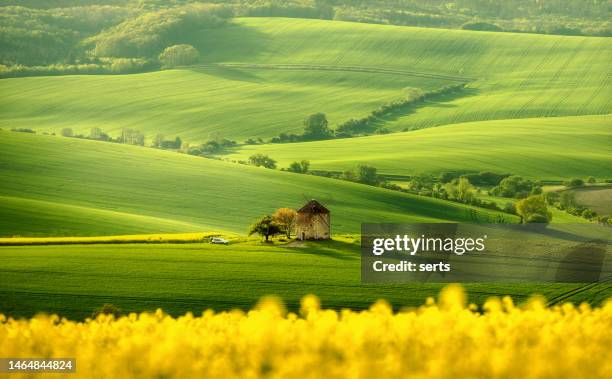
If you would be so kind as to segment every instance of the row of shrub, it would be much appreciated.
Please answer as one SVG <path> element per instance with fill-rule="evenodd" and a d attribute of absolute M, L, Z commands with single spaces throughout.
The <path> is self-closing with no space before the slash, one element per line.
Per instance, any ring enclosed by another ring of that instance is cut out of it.
<path fill-rule="evenodd" d="M 105 57 L 88 60 L 96 63 L 70 64 L 54 64 L 46 66 L 26 66 L 19 64 L 10 66 L 0 65 L 0 78 L 31 76 L 74 75 L 129 74 L 157 70 L 161 68 L 170 68 L 194 64 L 199 61 L 199 52 L 193 46 L 184 44 L 170 46 L 164 49 L 157 59 L 133 58 L 111 58 Z"/>
<path fill-rule="evenodd" d="M 224 139 L 219 139 L 211 140 L 199 145 L 194 146 L 184 143 L 178 135 L 172 139 L 168 139 L 162 134 L 156 134 L 149 146 L 155 148 L 177 150 L 191 155 L 204 156 L 219 153 L 227 148 L 236 146 L 237 142 Z M 137 130 L 129 128 L 123 128 L 118 136 L 114 138 L 97 127 L 93 127 L 88 135 L 74 133 L 72 128 L 62 128 L 61 135 L 65 137 L 69 137 L 111 142 L 123 143 L 142 146 L 145 146 L 146 138 L 144 134 Z M 34 133 L 36 132 L 30 129 L 13 129 L 13 131 L 18 131 Z"/>
<path fill-rule="evenodd" d="M 145 144 L 145 135 L 141 132 L 137 130 L 129 128 L 123 128 L 119 136 L 115 138 L 104 132 L 100 128 L 96 127 L 91 128 L 89 135 L 79 134 L 75 133 L 72 128 L 66 127 L 61 129 L 61 136 L 66 137 L 95 140 L 107 142 L 122 143 L 126 144 L 144 146 Z"/>
<path fill-rule="evenodd" d="M 11 131 L 16 132 L 29 133 L 36 134 L 36 131 L 32 129 L 28 128 L 12 128 Z"/>
<path fill-rule="evenodd" d="M 568 191 L 543 193 L 541 183 L 515 175 L 486 172 L 462 174 L 450 172 L 444 172 L 436 177 L 429 174 L 413 175 L 408 182 L 407 188 L 391 183 L 378 173 L 375 167 L 364 165 L 359 165 L 354 169 L 341 172 L 323 171 L 309 171 L 310 162 L 306 160 L 292 162 L 289 167 L 280 169 L 296 173 L 309 173 L 315 175 L 356 182 L 404 192 L 411 192 L 418 195 L 437 198 L 504 212 L 522 217 L 524 222 L 549 222 L 552 218 L 552 214 L 546 209 L 546 205 L 553 206 L 570 214 L 581 217 L 604 224 L 609 224 L 612 220 L 609 215 L 598 215 L 595 211 L 583 206 L 576 204 L 573 193 Z M 494 201 L 488 201 L 475 196 L 482 191 L 474 186 L 495 186 L 489 191 L 490 195 L 509 198 L 518 199 L 518 203 L 508 202 L 502 208 Z M 269 156 L 257 153 L 249 158 L 248 164 L 273 169 L 277 168 L 277 162 Z M 579 186 L 583 185 L 585 181 L 581 179 L 575 178 L 567 181 L 565 185 Z M 589 177 L 586 182 L 595 183 L 595 177 Z M 529 211 L 530 207 L 535 207 L 538 211 Z"/>
<path fill-rule="evenodd" d="M 494 187 L 489 191 L 491 195 L 502 197 L 522 199 L 532 195 L 537 195 L 542 193 L 542 188 L 541 183 L 527 179 L 525 179 L 520 176 L 512 175 L 501 180 L 498 185 Z"/>
<path fill-rule="evenodd" d="M 489 209 L 501 211 L 512 214 L 517 214 L 513 203 L 509 203 L 504 207 L 499 207 L 495 201 L 486 201 L 476 196 L 481 190 L 477 188 L 471 183 L 470 177 L 477 183 L 494 184 L 510 175 L 487 172 L 475 173 L 464 175 L 446 172 L 437 177 L 428 174 L 416 175 L 410 178 L 407 187 L 403 187 L 388 181 L 386 177 L 378 174 L 377 168 L 366 165 L 359 165 L 353 169 L 338 172 L 330 171 L 311 171 L 309 160 L 294 161 L 286 168 L 280 170 L 297 173 L 310 174 L 365 184 L 403 192 L 408 192 L 423 196 L 433 197 Z M 235 161 L 235 163 L 246 164 L 272 169 L 277 169 L 277 161 L 263 153 L 250 156 L 248 161 Z"/>
<path fill-rule="evenodd" d="M 156 134 L 151 143 L 150 147 L 162 149 L 169 149 L 174 150 L 191 155 L 200 156 L 205 156 L 213 154 L 218 154 L 229 148 L 237 146 L 236 142 L 228 139 L 220 138 L 214 139 L 198 145 L 192 145 L 183 142 L 179 135 L 172 139 L 168 139 L 162 134 Z M 137 130 L 126 128 L 122 129 L 120 136 L 114 139 L 101 131 L 99 128 L 93 128 L 89 136 L 73 135 L 71 129 L 66 128 L 61 131 L 63 136 L 83 138 L 105 141 L 125 143 L 143 146 L 145 145 L 145 136 Z"/>
<path fill-rule="evenodd" d="M 466 30 L 522 32 L 545 34 L 611 36 L 611 29 L 604 16 L 608 11 L 605 0 L 595 0 L 587 3 L 579 0 L 559 1 L 544 1 L 518 0 L 496 2 L 477 0 L 444 1 L 416 0 L 398 2 L 393 0 L 371 1 L 327 0 L 307 1 L 291 0 L 282 2 L 257 0 L 249 1 L 233 1 L 233 8 L 237 17 L 293 17 L 336 20 L 366 23 L 446 28 L 461 28 Z"/>
<path fill-rule="evenodd" d="M 288 167 L 280 170 L 303 174 L 312 174 L 405 192 L 411 192 L 419 195 L 437 198 L 504 212 L 521 216 L 523 222 L 549 222 L 552 216 L 546 209 L 547 204 L 574 215 L 609 225 L 611 218 L 606 215 L 598 215 L 595 211 L 576 204 L 573 192 L 567 191 L 542 193 L 541 183 L 513 175 L 488 172 L 472 173 L 442 172 L 438 177 L 428 174 L 417 175 L 410 177 L 407 188 L 391 183 L 372 166 L 360 165 L 353 169 L 341 172 L 319 171 L 310 171 L 310 162 L 306 160 L 292 162 Z M 158 133 L 150 146 L 156 148 L 171 149 L 192 155 L 210 157 L 227 149 L 237 146 L 237 142 L 222 138 L 217 138 L 200 145 L 192 146 L 183 143 L 180 137 L 168 140 L 162 135 Z M 145 146 L 145 136 L 139 131 L 127 128 L 123 128 L 119 137 L 113 138 L 99 128 L 93 127 L 88 136 L 74 133 L 71 128 L 62 128 L 61 136 Z M 490 195 L 520 199 L 516 204 L 508 202 L 502 209 L 495 201 L 484 201 L 475 195 L 482 191 L 472 184 L 483 186 L 495 186 L 489 191 Z M 254 154 L 246 161 L 238 161 L 234 163 L 247 164 L 272 169 L 277 169 L 277 161 L 264 154 Z M 566 182 L 568 186 L 583 186 L 585 181 L 577 177 Z M 25 128 L 13 128 L 12 131 L 30 133 L 36 133 L 33 129 Z M 538 208 L 537 212 L 527 212 L 521 209 L 529 206 Z M 596 178 L 590 177 L 585 182 L 594 183 Z M 544 202 L 543 208 L 540 202 Z"/>
<path fill-rule="evenodd" d="M 477 190 L 466 177 L 455 178 L 445 183 L 435 183 L 431 180 L 422 178 L 434 178 L 426 175 L 422 175 L 417 177 L 421 184 L 419 187 L 413 187 L 405 188 L 390 182 L 383 176 L 378 174 L 377 168 L 369 165 L 359 165 L 354 168 L 340 172 L 326 171 L 311 171 L 309 160 L 294 161 L 286 168 L 280 170 L 303 174 L 309 174 L 364 184 L 402 192 L 411 192 L 423 196 L 428 196 L 494 210 L 502 211 L 509 213 L 516 214 L 516 209 L 512 206 L 502 209 L 493 201 L 486 201 L 474 196 Z M 246 161 L 234 161 L 234 163 L 245 164 L 272 169 L 277 169 L 277 161 L 267 155 L 261 154 L 254 154 Z M 507 221 L 502 217 L 497 218 L 492 222 L 503 223 Z M 484 173 L 485 177 L 490 173 Z M 430 184 L 425 184 L 426 180 Z"/>
<path fill-rule="evenodd" d="M 603 224 L 610 224 L 612 220 L 609 215 L 600 215 L 595 211 L 583 205 L 577 204 L 575 197 L 575 193 L 567 190 L 561 191 L 552 191 L 545 194 L 544 196 L 548 204 L 568 213 L 575 216 L 582 217 L 590 221 L 597 221 Z"/>
<path fill-rule="evenodd" d="M 93 127 L 88 135 L 74 132 L 69 126 L 61 129 L 60 136 L 67 137 L 94 140 L 107 142 L 122 143 L 134 145 L 145 146 L 162 149 L 168 149 L 192 155 L 201 156 L 207 156 L 221 153 L 227 149 L 237 146 L 236 141 L 226 139 L 219 137 L 201 144 L 193 145 L 186 143 L 178 136 L 168 139 L 162 134 L 155 135 L 150 144 L 146 144 L 146 136 L 138 130 L 127 128 L 123 128 L 117 137 L 113 137 L 98 127 Z M 10 130 L 15 132 L 36 133 L 35 130 L 28 128 L 14 128 Z M 49 134 L 55 135 L 54 132 Z"/>
<path fill-rule="evenodd" d="M 155 70 L 161 67 L 159 61 L 140 58 L 103 58 L 92 60 L 97 63 L 69 64 L 54 64 L 46 66 L 27 66 L 19 64 L 10 66 L 0 65 L 0 78 L 32 76 L 72 75 L 90 75 L 113 74 L 128 74 Z"/>
<path fill-rule="evenodd" d="M 329 128 L 329 123 L 324 113 L 318 113 L 309 115 L 303 122 L 304 130 L 301 134 L 296 134 L 280 133 L 278 137 L 275 137 L 270 140 L 271 143 L 287 143 L 338 138 L 346 138 L 374 134 L 386 134 L 390 131 L 382 127 L 385 118 L 390 116 L 398 112 L 405 112 L 423 102 L 434 97 L 452 93 L 460 90 L 464 88 L 467 83 L 458 83 L 427 92 L 414 88 L 408 89 L 405 99 L 395 101 L 385 104 L 374 110 L 368 115 L 364 117 L 356 119 L 351 119 L 338 125 L 333 129 Z M 249 142 L 255 142 L 251 140 Z"/>
<path fill-rule="evenodd" d="M 399 112 L 406 112 L 418 104 L 435 97 L 452 93 L 459 91 L 465 88 L 466 83 L 455 83 L 431 91 L 425 92 L 420 89 L 414 88 L 408 89 L 404 99 L 395 101 L 381 106 L 373 111 L 367 116 L 357 119 L 351 119 L 337 126 L 335 133 L 338 138 L 370 134 L 378 132 L 385 133 L 386 131 L 380 127 L 380 120 Z"/>

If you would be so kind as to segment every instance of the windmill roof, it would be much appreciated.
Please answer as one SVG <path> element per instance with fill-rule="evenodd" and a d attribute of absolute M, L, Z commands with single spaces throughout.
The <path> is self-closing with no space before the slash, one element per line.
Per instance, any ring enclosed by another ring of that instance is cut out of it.
<path fill-rule="evenodd" d="M 321 204 L 315 200 L 311 200 L 305 205 L 300 209 L 299 208 L 298 213 L 330 213 L 330 211 Z"/>

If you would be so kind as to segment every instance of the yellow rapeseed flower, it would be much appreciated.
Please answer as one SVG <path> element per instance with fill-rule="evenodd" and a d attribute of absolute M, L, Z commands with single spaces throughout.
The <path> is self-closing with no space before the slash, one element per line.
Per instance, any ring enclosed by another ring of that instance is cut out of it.
<path fill-rule="evenodd" d="M 547 308 L 542 298 L 534 298 L 519 307 L 510 298 L 490 299 L 484 304 L 482 314 L 466 303 L 466 296 L 460 286 L 449 286 L 442 291 L 438 302 L 430 298 L 421 308 L 394 312 L 388 302 L 380 301 L 364 311 L 322 309 L 318 299 L 310 294 L 302 300 L 299 315 L 286 311 L 279 299 L 266 297 L 250 312 L 234 311 L 217 313 L 207 310 L 197 317 L 190 313 L 175 319 L 159 310 L 154 313 L 131 314 L 117 319 L 104 315 L 80 323 L 53 316 L 37 316 L 28 320 L 16 320 L 0 315 L 0 357 L 64 358 L 73 356 L 77 362 L 76 374 L 65 374 L 69 378 L 382 378 L 569 378 L 606 378 L 612 371 L 612 301 L 598 307 L 567 304 Z M 10 374 L 10 378 L 49 378 L 49 374 Z"/>

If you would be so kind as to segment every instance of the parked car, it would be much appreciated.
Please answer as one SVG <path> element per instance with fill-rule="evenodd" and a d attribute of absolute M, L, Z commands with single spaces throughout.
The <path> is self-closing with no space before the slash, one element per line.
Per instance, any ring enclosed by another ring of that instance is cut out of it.
<path fill-rule="evenodd" d="M 229 243 L 229 241 L 225 239 L 218 237 L 211 237 L 210 239 L 210 243 L 215 244 L 219 244 L 228 245 Z"/>

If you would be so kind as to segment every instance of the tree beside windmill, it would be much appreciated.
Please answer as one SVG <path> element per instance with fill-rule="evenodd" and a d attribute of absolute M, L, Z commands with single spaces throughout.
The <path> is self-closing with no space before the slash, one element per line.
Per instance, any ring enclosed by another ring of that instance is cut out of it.
<path fill-rule="evenodd" d="M 313 199 L 296 212 L 296 211 L 290 208 L 279 208 L 271 215 L 265 215 L 250 226 L 249 235 L 257 234 L 264 238 L 267 243 L 271 237 L 279 235 L 285 235 L 289 240 L 295 231 L 295 238 L 299 240 L 325 240 L 331 238 L 330 211 L 317 201 Z"/>

